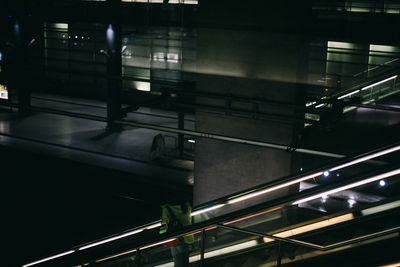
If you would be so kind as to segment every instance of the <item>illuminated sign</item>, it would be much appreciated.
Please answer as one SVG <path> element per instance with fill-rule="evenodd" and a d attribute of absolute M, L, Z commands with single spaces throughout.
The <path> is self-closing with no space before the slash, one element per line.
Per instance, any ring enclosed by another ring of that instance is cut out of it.
<path fill-rule="evenodd" d="M 7 86 L 2 84 L 0 84 L 0 99 L 8 99 L 8 93 Z"/>

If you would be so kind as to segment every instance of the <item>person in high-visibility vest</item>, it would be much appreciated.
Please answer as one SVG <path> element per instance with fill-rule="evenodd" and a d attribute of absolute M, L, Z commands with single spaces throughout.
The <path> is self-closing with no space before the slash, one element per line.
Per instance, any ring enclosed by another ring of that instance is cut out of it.
<path fill-rule="evenodd" d="M 175 203 L 170 201 L 166 204 L 162 206 L 162 223 L 163 225 L 160 229 L 160 234 L 169 233 L 174 232 L 181 229 L 186 226 L 191 225 L 192 222 L 191 217 L 191 213 L 192 209 L 190 203 L 188 202 L 181 203 L 177 202 Z M 174 259 L 174 267 L 185 267 L 189 266 L 189 247 L 194 241 L 194 235 L 187 235 L 182 237 L 168 243 L 165 245 L 170 247 L 172 256 Z"/>

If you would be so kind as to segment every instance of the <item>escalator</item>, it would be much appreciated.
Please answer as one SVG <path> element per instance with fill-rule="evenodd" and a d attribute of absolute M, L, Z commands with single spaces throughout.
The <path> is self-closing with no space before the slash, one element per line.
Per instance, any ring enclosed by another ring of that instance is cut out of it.
<path fill-rule="evenodd" d="M 170 242 L 184 236 L 194 236 L 194 242 L 188 245 L 190 266 L 318 266 L 322 265 L 335 266 L 382 266 L 399 262 L 400 257 L 395 251 L 399 244 L 400 218 L 400 167 L 399 162 L 400 144 L 393 145 L 342 160 L 328 166 L 289 177 L 197 207 L 192 213 L 193 225 L 174 233 L 159 235 L 160 220 L 109 237 L 77 246 L 68 251 L 26 264 L 24 266 L 111 266 L 115 267 L 130 266 L 174 266 Z M 247 201 L 299 183 L 300 191 L 253 206 L 244 205 Z M 246 208 L 233 208 L 241 205 Z"/>

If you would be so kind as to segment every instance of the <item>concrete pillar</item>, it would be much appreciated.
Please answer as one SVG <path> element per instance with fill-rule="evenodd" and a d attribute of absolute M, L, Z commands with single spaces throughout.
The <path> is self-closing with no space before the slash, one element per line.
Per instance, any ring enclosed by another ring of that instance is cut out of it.
<path fill-rule="evenodd" d="M 309 41 L 295 32 L 287 33 L 277 33 L 269 23 L 275 23 L 281 32 L 296 24 L 298 17 L 289 17 L 284 5 L 275 4 L 277 9 L 273 10 L 266 9 L 270 1 L 254 1 L 254 6 L 238 1 L 230 1 L 220 5 L 224 8 L 223 19 L 212 17 L 213 12 L 205 12 L 201 10 L 221 10 L 215 7 L 215 1 L 204 0 L 200 4 L 200 24 L 208 25 L 212 23 L 215 27 L 201 27 L 198 31 L 197 58 L 197 92 L 230 95 L 241 97 L 255 98 L 284 103 L 285 105 L 262 103 L 255 108 L 253 104 L 222 100 L 209 99 L 205 97 L 197 98 L 198 104 L 226 107 L 226 112 L 212 113 L 207 110 L 196 110 L 196 130 L 206 132 L 288 145 L 295 143 L 304 124 L 295 120 L 261 120 L 251 117 L 240 117 L 233 109 L 251 111 L 257 110 L 279 116 L 304 118 L 303 104 L 305 88 L 301 84 L 306 83 L 307 75 L 308 46 Z M 194 179 L 194 207 L 198 205 L 269 182 L 289 175 L 297 169 L 296 162 L 291 152 L 282 151 L 240 144 L 197 138 Z M 288 194 L 297 187 L 292 187 L 269 195 L 235 205 L 235 209 Z M 243 16 L 241 9 L 245 14 L 250 13 L 256 16 L 246 18 L 245 23 L 241 24 L 239 17 Z M 264 12 L 259 11 L 262 6 L 275 19 L 267 18 L 263 21 Z M 280 25 L 280 19 L 286 21 Z"/>

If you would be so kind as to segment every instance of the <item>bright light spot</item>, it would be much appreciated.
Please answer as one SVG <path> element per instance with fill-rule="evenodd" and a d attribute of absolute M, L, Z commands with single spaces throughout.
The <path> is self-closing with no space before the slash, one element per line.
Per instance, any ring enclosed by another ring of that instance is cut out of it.
<path fill-rule="evenodd" d="M 106 30 L 107 41 L 110 48 L 111 48 L 114 42 L 114 32 L 113 28 L 111 24 L 109 24 L 108 27 L 107 32 Z"/>
<path fill-rule="evenodd" d="M 51 260 L 57 258 L 70 254 L 75 252 L 75 250 L 72 250 L 62 253 L 46 258 L 40 260 L 27 264 L 23 265 L 23 267 L 26 267 L 34 265 Z"/>
<path fill-rule="evenodd" d="M 218 209 L 226 205 L 224 204 L 220 204 L 218 205 L 217 205 L 207 208 L 192 212 L 191 215 L 192 216 L 194 216 L 205 213 L 212 210 Z"/>
<path fill-rule="evenodd" d="M 14 26 L 14 30 L 16 35 L 19 36 L 20 34 L 20 27 L 17 21 Z"/>
<path fill-rule="evenodd" d="M 188 142 L 193 143 L 195 143 L 195 140 L 189 139 Z"/>
<path fill-rule="evenodd" d="M 133 84 L 136 90 L 143 91 L 147 91 L 147 92 L 151 91 L 151 86 L 149 82 L 134 81 Z"/>
<path fill-rule="evenodd" d="M 386 185 L 386 182 L 384 180 L 380 180 L 379 183 L 380 187 L 381 185 L 382 187 Z"/>
<path fill-rule="evenodd" d="M 345 49 L 350 49 L 354 48 L 354 44 L 353 43 L 341 42 L 328 41 L 328 45 L 327 43 L 328 48 L 332 48 Z"/>
<path fill-rule="evenodd" d="M 59 29 L 63 29 L 67 30 L 68 28 L 68 24 L 66 23 L 48 23 L 50 24 L 46 24 L 49 25 L 51 27 L 53 27 Z"/>
<path fill-rule="evenodd" d="M 7 86 L 2 84 L 0 84 L 0 99 L 8 99 L 8 93 Z"/>
<path fill-rule="evenodd" d="M 339 100 L 350 96 L 356 94 L 360 92 L 360 90 L 356 90 L 354 91 L 349 93 L 341 96 L 337 98 Z"/>
<path fill-rule="evenodd" d="M 327 177 L 331 174 L 327 171 L 324 171 L 323 175 L 326 177 Z"/>
<path fill-rule="evenodd" d="M 353 207 L 356 202 L 354 199 L 349 199 L 348 202 L 350 208 Z"/>

